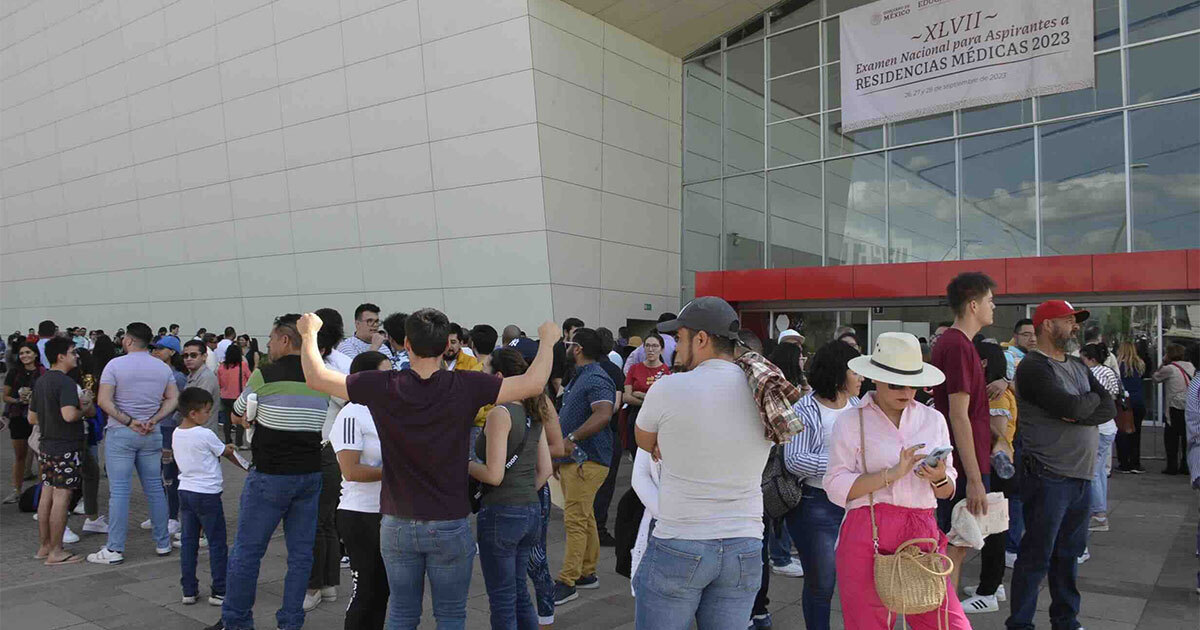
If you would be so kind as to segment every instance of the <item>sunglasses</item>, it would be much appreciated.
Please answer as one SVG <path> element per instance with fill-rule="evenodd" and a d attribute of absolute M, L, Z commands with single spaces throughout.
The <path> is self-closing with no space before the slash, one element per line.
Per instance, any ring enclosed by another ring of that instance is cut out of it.
<path fill-rule="evenodd" d="M 181 354 L 185 358 L 197 358 L 201 356 L 201 353 L 195 352 L 189 352 Z"/>
<path fill-rule="evenodd" d="M 891 384 L 885 384 L 889 390 L 899 391 L 902 390 L 916 390 L 921 388 L 911 386 Z"/>

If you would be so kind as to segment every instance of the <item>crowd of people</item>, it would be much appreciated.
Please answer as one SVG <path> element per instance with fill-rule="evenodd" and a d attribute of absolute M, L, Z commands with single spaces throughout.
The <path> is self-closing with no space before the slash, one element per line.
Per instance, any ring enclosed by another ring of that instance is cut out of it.
<path fill-rule="evenodd" d="M 157 330 L 135 321 L 113 335 L 80 327 L 61 330 L 51 321 L 7 338 L 3 412 L 15 454 L 9 503 L 36 506 L 39 534 L 36 556 L 50 566 L 124 562 L 135 470 L 151 515 L 143 524 L 161 557 L 178 552 L 183 605 L 202 601 L 196 563 L 206 548 L 212 577 L 205 600 L 222 611 L 212 630 L 251 629 L 260 567 L 273 533 L 282 523 L 288 567 L 276 627 L 301 629 L 307 611 L 337 599 L 343 566 L 350 569 L 354 587 L 345 614 L 345 628 L 417 628 L 427 579 L 438 628 L 462 628 L 476 555 L 483 575 L 493 629 L 551 628 L 556 608 L 597 587 L 601 548 L 614 547 L 619 573 L 631 579 L 637 627 L 656 630 L 770 628 L 770 576 L 804 577 L 801 602 L 807 629 L 829 629 L 837 594 L 846 628 L 885 629 L 899 616 L 916 628 L 970 629 L 969 615 L 995 612 L 1009 598 L 1008 629 L 1032 628 L 1040 584 L 1049 576 L 1052 627 L 1079 628 L 1078 564 L 1087 559 L 1089 533 L 1109 531 L 1107 482 L 1115 442 L 1119 473 L 1141 473 L 1140 429 L 1147 412 L 1143 378 L 1165 383 L 1167 474 L 1187 474 L 1200 491 L 1200 380 L 1179 346 L 1168 346 L 1164 365 L 1154 370 L 1131 341 L 1109 344 L 1091 327 L 1076 341 L 1089 314 L 1061 300 L 1044 301 L 1002 344 L 979 333 L 993 324 L 992 280 L 982 273 L 963 273 L 948 284 L 946 299 L 953 316 L 927 343 L 907 333 L 880 333 L 867 354 L 854 328 L 841 329 L 807 357 L 801 332 L 790 328 L 764 343 L 721 298 L 699 297 L 640 336 L 587 326 L 576 318 L 542 324 L 531 339 L 517 325 L 460 327 L 434 308 L 387 315 L 371 302 L 354 309 L 351 335 L 336 309 L 277 316 L 264 354 L 257 340 L 230 327 L 182 339 L 177 323 Z M 552 480 L 561 487 L 565 543 L 561 569 L 553 577 L 546 553 Z M 245 470 L 231 542 L 223 503 L 224 471 Z M 85 556 L 70 549 L 80 537 L 66 525 L 72 512 L 85 515 L 82 532 L 107 535 L 103 547 Z M 960 588 L 961 568 L 971 548 L 982 550 L 979 582 Z M 632 489 L 616 498 L 616 478 L 623 459 L 632 465 Z M 98 502 L 101 469 L 109 479 L 107 515 Z M 26 487 L 33 453 L 41 482 Z M 1013 569 L 1009 592 L 1002 585 L 1006 568 Z"/>

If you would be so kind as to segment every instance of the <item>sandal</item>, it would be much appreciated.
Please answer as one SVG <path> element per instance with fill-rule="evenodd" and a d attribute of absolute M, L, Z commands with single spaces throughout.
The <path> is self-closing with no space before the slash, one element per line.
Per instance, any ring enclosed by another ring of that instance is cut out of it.
<path fill-rule="evenodd" d="M 54 566 L 74 564 L 82 562 L 84 558 L 82 555 L 71 553 L 66 557 L 59 561 L 52 561 L 47 559 L 44 566 Z"/>

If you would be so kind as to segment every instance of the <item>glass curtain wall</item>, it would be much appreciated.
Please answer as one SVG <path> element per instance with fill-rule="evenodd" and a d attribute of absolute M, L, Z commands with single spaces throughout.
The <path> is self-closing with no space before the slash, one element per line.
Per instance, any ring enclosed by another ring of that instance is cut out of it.
<path fill-rule="evenodd" d="M 790 0 L 725 36 L 685 63 L 683 247 L 685 299 L 692 297 L 695 271 L 1165 250 L 1200 247 L 1200 110 L 1200 4 L 1192 0 L 1095 0 L 1095 88 L 952 112 L 848 133 L 841 127 L 839 12 L 868 3 L 864 0 Z"/>

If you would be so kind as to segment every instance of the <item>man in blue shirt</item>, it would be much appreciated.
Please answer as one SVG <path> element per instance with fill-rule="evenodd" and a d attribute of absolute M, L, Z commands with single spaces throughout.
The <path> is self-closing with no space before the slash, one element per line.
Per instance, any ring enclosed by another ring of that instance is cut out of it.
<path fill-rule="evenodd" d="M 612 379 L 598 362 L 607 360 L 600 337 L 593 329 L 578 328 L 566 346 L 566 353 L 575 363 L 574 377 L 564 389 L 563 404 L 559 414 L 566 452 L 571 453 L 570 461 L 561 464 L 560 476 L 564 497 L 564 523 L 566 538 L 563 566 L 556 586 L 555 603 L 561 604 L 578 598 L 576 588 L 598 588 L 598 580 L 595 575 L 600 545 L 593 506 L 595 497 L 607 475 L 613 447 L 612 433 L 608 425 L 614 409 L 616 388 Z"/>

